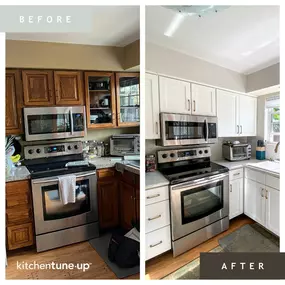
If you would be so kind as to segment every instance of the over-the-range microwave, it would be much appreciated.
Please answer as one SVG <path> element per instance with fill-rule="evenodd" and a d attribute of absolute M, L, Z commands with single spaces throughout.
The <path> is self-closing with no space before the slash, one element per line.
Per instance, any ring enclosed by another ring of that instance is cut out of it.
<path fill-rule="evenodd" d="M 218 135 L 217 117 L 209 116 L 201 116 L 182 114 L 164 113 L 160 113 L 161 133 L 161 139 L 157 142 L 163 146 L 169 146 L 186 145 L 201 144 L 216 143 L 218 140 L 217 133 Z"/>
<path fill-rule="evenodd" d="M 32 108 L 34 107 L 24 108 L 24 115 L 25 135 L 26 141 L 51 140 L 56 139 L 69 138 L 80 137 L 84 137 L 86 130 L 86 125 L 85 106 L 71 106 L 69 107 L 40 107 Z"/>

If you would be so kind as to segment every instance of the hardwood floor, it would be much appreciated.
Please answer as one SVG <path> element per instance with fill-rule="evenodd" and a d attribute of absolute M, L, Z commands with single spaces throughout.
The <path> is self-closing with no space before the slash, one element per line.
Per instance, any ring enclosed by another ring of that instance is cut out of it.
<path fill-rule="evenodd" d="M 175 271 L 195 259 L 199 257 L 200 252 L 207 252 L 211 250 L 219 245 L 218 240 L 222 237 L 227 235 L 241 227 L 246 224 L 254 223 L 254 221 L 244 215 L 242 215 L 230 221 L 230 226 L 228 230 L 218 235 L 203 243 L 183 254 L 175 258 L 174 259 L 172 255 L 172 251 L 167 252 L 146 262 L 146 274 L 145 279 L 160 279 Z"/>
<path fill-rule="evenodd" d="M 112 272 L 103 260 L 91 246 L 87 241 L 80 243 L 44 252 L 37 253 L 35 249 L 21 250 L 23 251 L 8 252 L 7 257 L 8 266 L 6 268 L 6 279 L 117 279 L 116 275 Z M 59 270 L 52 270 L 50 269 L 46 270 L 36 269 L 32 270 L 24 269 L 17 269 L 17 261 L 19 265 L 24 262 L 29 264 L 33 263 L 42 264 L 47 264 L 52 262 L 59 263 L 72 263 L 76 265 L 80 263 L 91 263 L 89 270 L 84 271 L 79 269 L 69 270 L 70 269 Z M 127 279 L 139 279 L 139 274 L 138 274 L 127 277 Z"/>

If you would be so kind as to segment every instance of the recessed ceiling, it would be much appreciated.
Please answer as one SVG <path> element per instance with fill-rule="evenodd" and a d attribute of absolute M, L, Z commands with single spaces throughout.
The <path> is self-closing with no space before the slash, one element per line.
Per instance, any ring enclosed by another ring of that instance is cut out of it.
<path fill-rule="evenodd" d="M 279 62 L 279 6 L 232 6 L 217 13 L 212 13 L 200 18 L 196 16 L 185 16 L 184 20 L 180 22 L 178 27 L 171 36 L 164 35 L 167 31 L 170 25 L 177 16 L 175 11 L 161 6 L 146 6 L 146 41 L 183 53 L 244 74 L 248 74 L 262 69 Z"/>
<path fill-rule="evenodd" d="M 140 16 L 139 6 L 97 6 L 92 7 L 85 7 L 94 10 L 93 29 L 93 33 L 18 33 L 6 33 L 6 39 L 48 42 L 66 43 L 90 45 L 113 46 L 123 47 L 124 46 L 139 39 L 139 30 L 140 21 L 139 14 Z"/>

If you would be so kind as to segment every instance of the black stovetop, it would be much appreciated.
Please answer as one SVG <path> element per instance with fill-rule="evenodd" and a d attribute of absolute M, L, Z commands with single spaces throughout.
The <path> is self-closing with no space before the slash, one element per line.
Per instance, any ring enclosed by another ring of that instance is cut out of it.
<path fill-rule="evenodd" d="M 230 170 L 225 167 L 212 162 L 209 160 L 197 160 L 194 162 L 186 161 L 167 163 L 162 164 L 158 166 L 158 170 L 170 181 L 170 184 L 176 184 L 201 178 L 216 175 L 222 173 L 228 172 Z"/>

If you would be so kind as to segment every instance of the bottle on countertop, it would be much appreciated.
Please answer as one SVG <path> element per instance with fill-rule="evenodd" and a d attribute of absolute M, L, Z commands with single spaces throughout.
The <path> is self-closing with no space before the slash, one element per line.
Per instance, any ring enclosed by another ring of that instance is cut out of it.
<path fill-rule="evenodd" d="M 150 155 L 146 155 L 145 159 L 146 167 L 146 172 L 152 172 L 156 170 L 156 158 L 155 154 L 148 154 Z"/>

